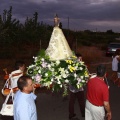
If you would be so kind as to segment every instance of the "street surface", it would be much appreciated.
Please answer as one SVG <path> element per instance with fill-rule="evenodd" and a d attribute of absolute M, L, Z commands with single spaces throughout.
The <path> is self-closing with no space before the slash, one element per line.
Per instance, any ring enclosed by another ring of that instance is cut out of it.
<path fill-rule="evenodd" d="M 36 103 L 37 106 L 38 120 L 68 120 L 68 108 L 69 96 L 68 96 L 64 98 L 62 97 L 62 93 L 52 93 L 43 89 L 36 91 L 37 97 L 38 95 Z M 115 85 L 109 80 L 108 83 L 109 81 L 110 89 L 110 101 L 112 112 L 112 120 L 120 120 L 120 114 L 119 116 L 120 112 L 119 110 L 120 108 L 120 88 Z M 79 108 L 77 101 L 76 100 L 75 107 L 75 111 L 79 120 L 84 120 L 84 118 L 82 118 L 80 113 Z M 9 117 L 2 117 L 0 120 L 13 120 Z M 4 100 L 1 94 L 0 97 L 0 108 Z M 1 80 L 0 82 L 1 84 Z"/>

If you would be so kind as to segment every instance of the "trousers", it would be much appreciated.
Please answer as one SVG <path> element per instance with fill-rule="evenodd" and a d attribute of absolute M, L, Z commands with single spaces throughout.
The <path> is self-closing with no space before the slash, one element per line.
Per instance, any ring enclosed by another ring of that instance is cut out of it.
<path fill-rule="evenodd" d="M 97 106 L 96 106 L 92 104 L 87 100 L 86 99 L 85 113 L 85 120 L 105 120 L 105 113 L 104 106 L 99 106 L 101 107 Z"/>
<path fill-rule="evenodd" d="M 74 93 L 70 91 L 70 95 L 69 106 L 69 116 L 73 116 L 75 114 L 74 111 L 74 107 L 75 101 L 77 98 L 79 105 L 82 116 L 85 116 L 85 104 L 84 91 L 81 91 Z"/>

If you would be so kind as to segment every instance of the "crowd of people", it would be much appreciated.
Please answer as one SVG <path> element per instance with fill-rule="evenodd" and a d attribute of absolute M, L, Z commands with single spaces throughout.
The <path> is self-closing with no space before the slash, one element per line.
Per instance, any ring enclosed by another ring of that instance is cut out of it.
<path fill-rule="evenodd" d="M 69 85 L 70 96 L 69 101 L 69 120 L 77 120 L 77 118 L 74 109 L 74 104 L 76 99 L 78 100 L 81 116 L 85 118 L 85 120 L 111 120 L 112 118 L 111 110 L 109 102 L 109 86 L 105 83 L 106 71 L 106 67 L 103 65 L 98 65 L 96 69 L 96 76 L 92 77 L 89 77 L 86 88 L 86 94 L 85 96 L 84 88 L 82 87 L 78 89 L 71 85 Z M 15 65 L 16 67 L 15 71 L 11 72 L 10 77 L 9 75 L 11 89 L 12 88 L 18 88 L 16 92 L 14 94 L 13 106 L 14 120 L 38 120 L 37 115 L 37 111 L 35 101 L 37 96 L 34 94 L 35 88 L 35 86 L 33 82 L 31 77 L 27 75 L 24 75 L 25 71 L 25 63 L 21 61 L 17 61 Z M 73 55 L 74 55 L 68 44 L 66 39 L 62 31 L 59 27 L 59 22 L 60 20 L 57 15 L 56 15 L 54 19 L 54 23 L 55 25 L 49 44 L 48 48 L 46 50 L 46 55 L 50 57 L 50 60 L 64 60 Z M 119 62 L 120 58 L 119 59 L 120 52 L 116 51 L 114 57 L 113 55 L 112 67 L 113 73 L 112 77 L 114 83 L 118 83 L 119 86 L 120 80 L 119 81 L 120 76 L 120 66 Z M 80 54 L 76 54 L 78 61 L 82 61 L 82 57 Z"/>
<path fill-rule="evenodd" d="M 74 104 L 76 99 L 78 100 L 81 116 L 85 118 L 85 120 L 103 120 L 106 118 L 107 120 L 111 120 L 112 117 L 111 112 L 109 101 L 109 88 L 107 84 L 105 83 L 104 79 L 106 76 L 106 69 L 104 65 L 98 65 L 96 71 L 97 76 L 89 78 L 86 88 L 87 88 L 86 93 L 86 97 L 85 95 L 84 88 L 82 87 L 78 89 L 77 89 L 70 85 L 69 86 L 70 95 L 69 102 L 69 120 L 75 120 L 77 118 L 74 109 Z M 37 112 L 35 102 L 37 96 L 33 92 L 35 88 L 34 89 L 34 84 L 30 76 L 26 75 L 24 75 L 25 67 L 25 63 L 22 61 L 18 61 L 15 63 L 16 69 L 10 74 L 11 80 L 11 84 L 12 88 L 17 87 L 18 87 L 19 90 L 15 93 L 14 98 L 14 120 L 37 120 Z M 78 61 L 82 61 L 82 57 L 80 54 L 76 54 Z M 114 68 L 116 67 L 113 64 L 113 74 L 119 73 L 118 72 L 118 70 Z M 115 64 L 115 58 L 117 61 L 118 56 L 117 55 L 113 57 L 114 61 L 113 63 Z M 17 76 L 20 77 L 17 79 L 13 78 Z"/>
<path fill-rule="evenodd" d="M 70 92 L 69 107 L 69 118 L 70 120 L 74 120 L 75 117 L 76 119 L 76 114 L 74 112 L 74 106 L 75 100 L 77 97 L 79 105 L 82 117 L 85 117 L 85 120 L 111 120 L 112 117 L 111 112 L 109 101 L 109 87 L 104 80 L 105 80 L 106 76 L 106 67 L 103 65 L 99 65 L 96 70 L 96 72 L 97 76 L 92 78 L 92 77 L 88 80 L 87 87 L 86 96 L 86 100 L 85 102 L 84 89 L 82 86 L 80 89 L 77 89 L 70 85 L 69 88 Z M 78 60 L 82 60 L 82 56 L 79 54 L 77 54 Z"/>

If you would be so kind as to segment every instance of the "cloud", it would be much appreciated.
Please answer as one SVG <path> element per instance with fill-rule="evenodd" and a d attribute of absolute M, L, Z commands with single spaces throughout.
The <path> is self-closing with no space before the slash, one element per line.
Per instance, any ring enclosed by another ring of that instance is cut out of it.
<path fill-rule="evenodd" d="M 120 28 L 119 24 L 117 25 L 112 24 L 112 26 L 111 23 L 115 23 L 115 22 L 118 23 L 117 21 L 120 21 L 120 17 L 119 13 L 120 9 L 120 0 L 68 0 L 23 0 L 1 0 L 0 9 L 0 14 L 2 15 L 4 9 L 5 9 L 9 10 L 9 6 L 12 6 L 13 8 L 13 16 L 20 20 L 23 23 L 27 16 L 28 17 L 33 17 L 34 12 L 38 12 L 39 21 L 43 21 L 49 24 L 53 25 L 53 18 L 56 12 L 58 15 L 63 25 L 63 27 L 67 28 L 68 24 L 68 18 L 69 16 L 70 24 L 70 28 L 73 29 L 92 29 L 95 27 L 100 26 L 101 31 L 109 28 L 111 27 L 111 29 L 116 30 L 119 32 L 120 32 Z M 106 24 L 104 24 L 109 22 L 110 24 Z"/>
<path fill-rule="evenodd" d="M 113 27 L 116 26 L 114 27 L 120 26 L 120 21 L 95 21 L 87 23 L 90 25 L 99 26 L 109 26 Z"/>
<path fill-rule="evenodd" d="M 90 4 L 93 5 L 98 5 L 107 3 L 112 2 L 116 2 L 120 0 L 90 0 Z"/>

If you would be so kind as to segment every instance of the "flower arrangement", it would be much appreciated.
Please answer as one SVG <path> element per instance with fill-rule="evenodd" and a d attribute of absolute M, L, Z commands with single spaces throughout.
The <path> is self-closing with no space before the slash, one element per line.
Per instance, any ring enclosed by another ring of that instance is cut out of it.
<path fill-rule="evenodd" d="M 27 70 L 28 75 L 30 75 L 34 81 L 40 84 L 49 88 L 52 86 L 52 90 L 55 91 L 57 91 L 63 88 L 64 90 L 63 96 L 67 94 L 67 89 L 68 85 L 70 85 L 74 86 L 74 87 L 79 89 L 80 88 L 86 84 L 88 79 L 88 71 L 86 66 L 83 61 L 78 61 L 76 56 L 73 56 L 65 60 L 50 61 L 49 56 L 46 56 L 45 51 L 42 51 L 37 57 L 33 57 L 34 59 L 34 64 L 31 64 L 28 68 L 28 72 Z"/>

